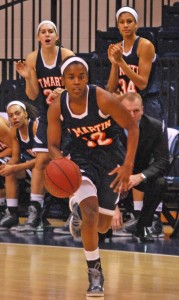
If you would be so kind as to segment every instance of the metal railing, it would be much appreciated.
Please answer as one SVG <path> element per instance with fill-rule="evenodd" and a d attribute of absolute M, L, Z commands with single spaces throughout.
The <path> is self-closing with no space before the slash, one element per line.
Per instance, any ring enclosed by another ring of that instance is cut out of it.
<path fill-rule="evenodd" d="M 105 31 L 108 27 L 112 27 L 116 26 L 115 13 L 122 6 L 129 5 L 137 9 L 139 13 L 139 26 L 160 26 L 162 21 L 162 6 L 173 4 L 174 0 L 88 0 L 24 0 L 4 0 L 4 4 L 0 5 L 0 17 L 1 21 L 0 42 L 1 42 L 0 55 L 1 59 L 8 59 L 25 58 L 28 53 L 38 47 L 38 43 L 36 39 L 36 28 L 40 21 L 44 19 L 50 19 L 56 23 L 62 45 L 72 50 L 77 53 L 80 52 L 87 53 L 95 50 L 96 31 L 99 30 Z"/>

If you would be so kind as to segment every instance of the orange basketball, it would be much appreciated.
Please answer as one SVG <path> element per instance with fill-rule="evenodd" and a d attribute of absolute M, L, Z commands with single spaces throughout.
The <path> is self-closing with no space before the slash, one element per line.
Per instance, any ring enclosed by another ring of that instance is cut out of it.
<path fill-rule="evenodd" d="M 58 158 L 60 159 L 55 159 L 50 161 L 50 162 L 47 166 L 44 172 L 44 183 L 46 188 L 49 193 L 58 198 L 66 198 L 72 195 L 79 187 L 81 183 L 81 175 L 79 167 L 73 161 L 66 158 Z"/>

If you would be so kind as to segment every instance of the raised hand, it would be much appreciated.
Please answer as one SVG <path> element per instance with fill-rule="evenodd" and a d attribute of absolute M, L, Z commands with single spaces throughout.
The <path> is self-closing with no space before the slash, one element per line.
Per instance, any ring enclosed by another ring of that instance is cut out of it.
<path fill-rule="evenodd" d="M 119 44 L 110 44 L 108 50 L 108 57 L 110 61 L 112 64 L 116 64 L 120 63 L 121 60 L 123 56 L 123 50 L 121 45 Z"/>
<path fill-rule="evenodd" d="M 29 68 L 24 60 L 23 63 L 20 59 L 16 64 L 16 71 L 24 78 L 30 78 L 31 76 L 30 68 Z"/>

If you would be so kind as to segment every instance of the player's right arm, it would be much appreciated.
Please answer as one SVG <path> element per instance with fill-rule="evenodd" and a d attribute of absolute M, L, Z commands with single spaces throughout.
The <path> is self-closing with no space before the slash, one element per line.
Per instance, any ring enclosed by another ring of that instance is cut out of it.
<path fill-rule="evenodd" d="M 62 157 L 62 154 L 60 150 L 61 140 L 62 132 L 60 116 L 61 114 L 60 99 L 60 95 L 56 96 L 49 107 L 47 117 L 48 115 L 48 124 L 47 133 L 48 145 L 49 153 L 51 158 L 54 159 L 61 157 Z"/>
<path fill-rule="evenodd" d="M 37 97 L 39 93 L 39 87 L 36 72 L 36 67 L 37 51 L 34 51 L 29 54 L 24 62 L 20 61 L 17 62 L 16 67 L 17 72 L 25 79 L 26 83 L 26 93 L 28 97 L 32 100 L 35 100 Z"/>
<path fill-rule="evenodd" d="M 5 164 L 1 165 L 0 170 L 0 175 L 5 176 L 11 175 L 13 173 L 19 172 L 28 169 L 32 169 L 35 165 L 36 158 L 33 159 L 25 162 L 19 163 L 20 161 L 20 154 L 21 156 L 20 149 L 20 145 L 18 139 L 17 141 L 16 132 L 16 128 L 12 127 L 11 129 L 12 145 L 12 156 L 9 161 Z"/>
<path fill-rule="evenodd" d="M 0 118 L 0 140 L 4 145 L 5 146 L 1 148 L 0 154 L 0 158 L 6 157 L 7 156 L 11 156 L 12 154 L 12 144 L 11 140 L 10 129 L 9 125 L 6 124 L 9 123 Z"/>
<path fill-rule="evenodd" d="M 18 141 L 16 137 L 16 128 L 13 128 L 12 126 L 11 130 L 12 146 L 12 155 L 10 159 L 6 164 L 2 164 L 0 167 L 0 175 L 5 176 L 7 176 L 13 173 L 14 172 L 13 168 L 15 167 L 12 167 L 20 161 L 20 146 Z"/>
<path fill-rule="evenodd" d="M 16 130 L 18 130 L 14 127 L 11 127 L 11 131 L 10 131 L 12 143 L 12 155 L 10 159 L 7 164 L 15 164 L 19 163 L 20 159 L 20 145 L 18 139 L 17 141 Z"/>
<path fill-rule="evenodd" d="M 113 46 L 113 44 L 110 44 L 108 50 L 108 59 L 110 60 L 111 64 L 110 74 L 109 77 L 107 86 L 107 90 L 110 92 L 115 93 L 117 91 L 118 87 L 118 81 L 119 77 L 118 72 L 119 74 L 118 68 L 119 70 L 118 64 L 115 60 L 113 56 L 112 50 Z M 121 45 L 119 44 L 117 44 L 119 48 L 120 50 L 121 48 Z M 121 54 L 122 54 L 122 50 L 121 49 Z"/>

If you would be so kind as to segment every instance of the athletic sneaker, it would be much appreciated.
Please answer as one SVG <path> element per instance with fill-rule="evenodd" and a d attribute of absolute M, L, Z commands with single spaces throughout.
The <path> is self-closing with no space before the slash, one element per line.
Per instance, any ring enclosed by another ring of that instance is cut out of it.
<path fill-rule="evenodd" d="M 50 222 L 46 219 L 42 220 L 44 221 L 41 220 L 41 221 L 37 227 L 36 228 L 36 232 L 42 232 L 44 231 L 46 227 L 51 226 Z M 23 228 L 24 224 L 19 224 L 10 228 L 10 231 L 22 232 L 23 231 L 22 226 Z"/>
<path fill-rule="evenodd" d="M 69 228 L 71 235 L 75 238 L 79 238 L 81 235 L 81 228 L 82 220 L 81 216 L 80 209 L 77 203 L 75 203 L 72 207 L 72 212 L 70 216 L 69 223 Z"/>
<path fill-rule="evenodd" d="M 0 205 L 0 221 L 5 215 L 6 206 L 2 205 Z"/>
<path fill-rule="evenodd" d="M 4 217 L 1 219 L 0 224 L 0 231 L 3 231 L 8 229 L 12 227 L 13 226 L 14 226 L 18 225 L 19 221 L 19 219 L 17 215 L 15 214 L 11 214 L 8 209 L 6 209 Z"/>
<path fill-rule="evenodd" d="M 133 238 L 139 242 L 144 243 L 150 243 L 154 242 L 154 239 L 150 233 L 147 227 L 141 227 L 137 229 L 136 230 L 134 234 L 133 233 Z"/>
<path fill-rule="evenodd" d="M 30 207 L 29 205 L 28 212 L 29 214 L 26 222 L 20 226 L 19 225 L 18 231 L 21 232 L 27 232 L 36 231 L 38 226 L 39 226 L 40 222 L 40 209 L 37 209 L 35 206 L 31 205 Z"/>
<path fill-rule="evenodd" d="M 161 238 L 165 236 L 164 233 L 163 229 L 163 225 L 161 221 L 159 216 L 155 214 L 154 215 L 152 225 L 151 227 L 148 227 L 148 229 L 150 233 L 153 237 L 154 238 Z"/>
<path fill-rule="evenodd" d="M 134 220 L 129 220 L 129 221 L 125 223 L 123 228 L 115 231 L 113 231 L 113 236 L 124 237 L 132 237 L 136 230 L 136 226 L 138 221 L 138 219 L 132 219 Z M 147 227 L 147 229 L 150 234 L 153 238 L 160 238 L 164 237 L 163 225 L 158 215 L 155 214 L 153 218 L 152 225 L 151 227 Z"/>
<path fill-rule="evenodd" d="M 124 224 L 123 228 L 119 229 L 115 231 L 113 231 L 113 236 L 126 237 L 132 237 L 132 236 L 136 230 L 136 225 L 138 220 L 134 218 L 133 218 L 125 223 Z"/>
<path fill-rule="evenodd" d="M 61 227 L 54 228 L 53 233 L 58 234 L 66 235 L 70 235 L 69 222 L 70 222 L 71 214 L 70 215 L 66 222 L 64 226 L 59 226 Z"/>
<path fill-rule="evenodd" d="M 19 229 L 23 226 L 20 224 L 16 225 L 15 225 L 8 229 L 11 231 L 15 232 L 16 231 L 21 231 Z"/>
<path fill-rule="evenodd" d="M 36 228 L 36 232 L 43 232 L 47 227 L 51 226 L 51 223 L 48 221 L 49 220 L 44 218 L 42 221 L 42 218 L 39 224 Z"/>
<path fill-rule="evenodd" d="M 120 228 L 122 229 L 119 229 L 115 231 L 113 231 L 113 237 L 132 237 L 132 233 L 130 232 L 125 228 Z"/>
<path fill-rule="evenodd" d="M 93 296 L 99 297 L 104 296 L 104 290 L 103 286 L 104 284 L 104 277 L 102 271 L 100 271 L 96 269 L 89 268 L 88 273 L 89 283 L 89 287 L 87 291 L 86 296 L 91 297 L 95 297 Z"/>

